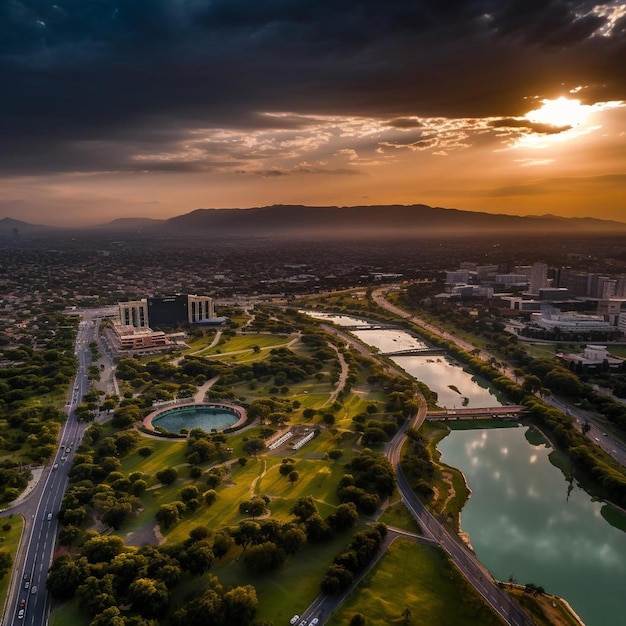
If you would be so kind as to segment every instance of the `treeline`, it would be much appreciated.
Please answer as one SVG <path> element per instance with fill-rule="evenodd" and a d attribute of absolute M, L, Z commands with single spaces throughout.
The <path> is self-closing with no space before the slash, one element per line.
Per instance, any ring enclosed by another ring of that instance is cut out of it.
<path fill-rule="evenodd" d="M 412 488 L 427 501 L 431 499 L 434 495 L 432 484 L 435 475 L 436 467 L 432 460 L 426 440 L 420 432 L 412 428 L 407 431 L 408 443 L 408 447 L 401 461 L 401 466 Z"/>
<path fill-rule="evenodd" d="M 350 462 L 346 464 L 346 473 L 339 482 L 338 489 L 338 497 L 342 503 L 352 503 L 364 514 L 371 515 L 376 511 L 383 499 L 391 495 L 395 486 L 395 472 L 392 465 L 384 455 L 376 453 L 369 449 L 365 449 Z"/>
<path fill-rule="evenodd" d="M 116 536 L 106 536 L 90 533 L 82 546 L 80 555 L 64 554 L 55 559 L 49 573 L 47 587 L 52 597 L 58 600 L 77 598 L 80 609 L 90 616 L 90 626 L 154 626 L 169 613 L 173 624 L 184 626 L 201 626 L 205 624 L 247 626 L 252 623 L 258 603 L 255 590 L 250 586 L 224 586 L 213 576 L 209 576 L 197 592 L 186 598 L 181 607 L 170 611 L 171 597 L 176 588 L 189 582 L 190 577 L 203 575 L 209 570 L 215 559 L 208 530 L 201 528 L 190 531 L 189 539 L 182 544 L 160 547 L 147 546 L 137 549 L 126 547 L 122 539 Z"/>
<path fill-rule="evenodd" d="M 60 397 L 64 398 L 75 372 L 74 344 L 78 319 L 57 313 L 50 313 L 38 317 L 37 329 L 32 329 L 33 337 L 31 343 L 24 337 L 18 346 L 4 347 L 0 354 L 0 360 L 4 362 L 0 370 L 0 423 L 2 427 L 0 438 L 0 456 L 5 457 L 0 465 L 0 504 L 12 501 L 23 491 L 30 477 L 30 472 L 23 469 L 24 463 L 42 464 L 46 462 L 54 452 L 57 437 L 65 417 L 64 413 L 56 408 Z"/>
<path fill-rule="evenodd" d="M 381 523 L 377 523 L 370 528 L 355 534 L 347 548 L 335 558 L 327 570 L 321 582 L 320 587 L 323 592 L 329 594 L 336 594 L 347 589 L 353 582 L 356 576 L 364 571 L 378 553 L 383 542 L 387 535 L 387 527 Z"/>

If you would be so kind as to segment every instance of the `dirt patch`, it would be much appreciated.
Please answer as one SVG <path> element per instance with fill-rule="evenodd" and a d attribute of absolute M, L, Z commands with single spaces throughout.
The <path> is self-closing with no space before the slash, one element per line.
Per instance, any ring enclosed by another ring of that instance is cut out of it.
<path fill-rule="evenodd" d="M 442 472 L 442 479 L 449 487 L 447 496 L 445 500 L 442 504 L 442 510 L 445 510 L 449 502 L 455 497 L 456 493 L 453 483 L 451 474 L 447 472 Z"/>
<path fill-rule="evenodd" d="M 157 525 L 152 528 L 148 527 L 143 527 L 126 534 L 125 541 L 126 545 L 140 547 L 146 545 L 159 545 L 166 541 L 160 531 L 160 527 Z"/>

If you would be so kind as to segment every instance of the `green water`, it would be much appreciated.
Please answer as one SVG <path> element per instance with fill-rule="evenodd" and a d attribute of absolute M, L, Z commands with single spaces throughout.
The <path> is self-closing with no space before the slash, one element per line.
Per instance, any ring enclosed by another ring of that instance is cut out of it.
<path fill-rule="evenodd" d="M 472 495 L 462 512 L 462 529 L 468 533 L 475 552 L 497 579 L 505 581 L 512 577 L 521 584 L 532 582 L 567 600 L 587 626 L 617 626 L 626 624 L 626 533 L 614 526 L 624 526 L 624 518 L 618 516 L 601 502 L 596 501 L 574 483 L 568 482 L 563 473 L 550 462 L 548 456 L 552 452 L 533 431 L 522 427 L 507 429 L 454 431 L 439 443 L 443 462 L 462 470 L 472 491 Z"/>

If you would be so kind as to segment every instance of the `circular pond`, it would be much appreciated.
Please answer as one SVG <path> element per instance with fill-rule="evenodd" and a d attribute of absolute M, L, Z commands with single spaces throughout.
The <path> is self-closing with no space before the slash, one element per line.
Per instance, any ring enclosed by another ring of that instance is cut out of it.
<path fill-rule="evenodd" d="M 236 424 L 242 418 L 242 414 L 237 408 L 224 405 L 208 404 L 196 404 L 173 407 L 161 410 L 150 415 L 150 427 L 155 428 L 161 428 L 169 432 L 178 433 L 183 429 L 191 430 L 195 428 L 199 428 L 207 432 L 220 431 Z"/>

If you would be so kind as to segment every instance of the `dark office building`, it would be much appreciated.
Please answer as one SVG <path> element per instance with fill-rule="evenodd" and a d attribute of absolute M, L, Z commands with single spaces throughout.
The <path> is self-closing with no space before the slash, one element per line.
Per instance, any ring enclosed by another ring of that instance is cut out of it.
<path fill-rule="evenodd" d="M 188 296 L 179 294 L 177 295 L 148 297 L 148 314 L 150 327 L 158 329 L 162 327 L 167 327 L 171 328 L 179 325 L 188 323 Z"/>

